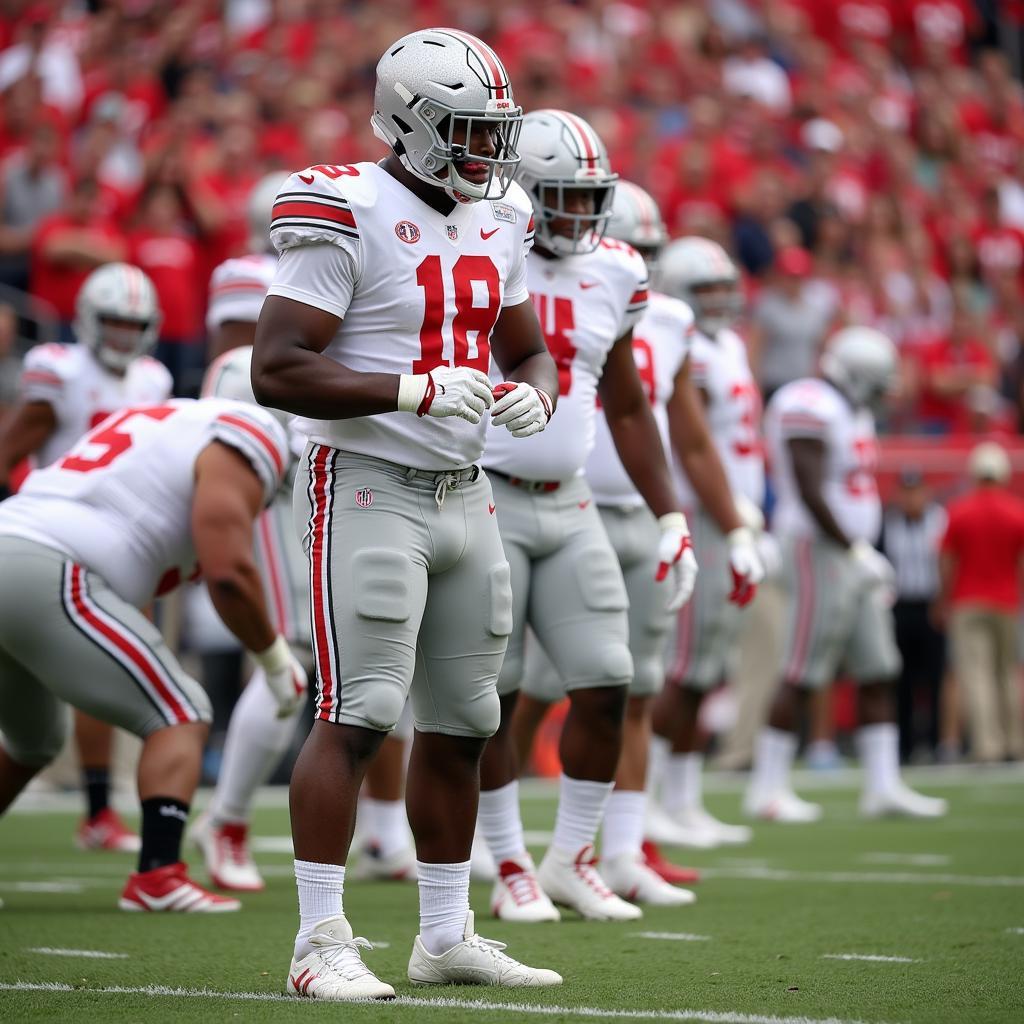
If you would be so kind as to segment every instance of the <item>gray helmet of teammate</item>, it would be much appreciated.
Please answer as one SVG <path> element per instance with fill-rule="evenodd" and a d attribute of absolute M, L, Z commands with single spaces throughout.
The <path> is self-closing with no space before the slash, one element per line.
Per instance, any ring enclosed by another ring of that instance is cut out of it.
<path fill-rule="evenodd" d="M 515 178 L 531 197 L 535 213 L 536 243 L 556 255 L 563 256 L 594 251 L 600 243 L 612 213 L 612 197 L 619 177 L 611 171 L 606 148 L 594 129 L 579 116 L 563 110 L 544 109 L 528 113 L 524 119 L 520 147 L 522 157 Z M 570 190 L 592 190 L 594 197 L 592 213 L 570 212 L 566 201 Z M 557 221 L 572 223 L 573 233 L 571 237 L 552 231 L 552 222 Z"/>
<path fill-rule="evenodd" d="M 409 171 L 429 184 L 443 188 L 450 198 L 462 203 L 501 198 L 507 191 L 519 160 L 517 146 L 523 118 L 522 108 L 516 105 L 505 67 L 491 48 L 470 33 L 448 28 L 433 28 L 410 33 L 391 45 L 378 62 L 372 126 L 375 135 L 390 147 Z M 494 149 L 493 155 L 474 153 L 469 149 L 473 131 L 482 122 L 489 127 Z M 470 181 L 458 169 L 467 162 L 487 165 L 488 177 L 482 182 Z"/>
<path fill-rule="evenodd" d="M 625 242 L 638 250 L 647 263 L 649 271 L 653 273 L 658 264 L 661 251 L 668 240 L 668 233 L 656 201 L 642 188 L 630 181 L 620 180 L 615 186 L 610 217 L 605 232 L 607 237 Z"/>
<path fill-rule="evenodd" d="M 742 311 L 743 300 L 740 291 L 740 277 L 738 269 L 721 245 L 709 239 L 698 236 L 689 236 L 674 241 L 665 247 L 660 257 L 655 285 L 659 290 L 688 304 L 694 312 L 696 326 L 704 334 L 711 338 L 737 320 Z"/>
<path fill-rule="evenodd" d="M 250 193 L 247 202 L 247 217 L 249 232 L 248 248 L 251 253 L 274 253 L 275 249 L 270 239 L 270 226 L 274 202 L 288 176 L 287 172 L 271 172 L 259 180 Z"/>
<path fill-rule="evenodd" d="M 827 342 L 820 361 L 822 375 L 842 392 L 857 407 L 877 408 L 897 384 L 898 370 L 898 355 L 895 345 L 885 334 L 873 328 L 860 326 L 850 326 L 837 331 Z"/>

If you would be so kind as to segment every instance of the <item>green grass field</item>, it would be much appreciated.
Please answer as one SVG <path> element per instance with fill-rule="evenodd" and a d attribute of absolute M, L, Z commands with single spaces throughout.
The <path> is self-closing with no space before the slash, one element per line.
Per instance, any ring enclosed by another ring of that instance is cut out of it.
<path fill-rule="evenodd" d="M 856 791 L 850 777 L 818 784 L 828 818 L 814 826 L 759 826 L 750 846 L 685 857 L 706 871 L 695 907 L 648 911 L 641 922 L 613 926 L 568 919 L 559 925 L 509 926 L 487 918 L 488 887 L 473 887 L 480 933 L 507 941 L 516 957 L 561 971 L 564 987 L 538 991 L 415 988 L 403 980 L 416 920 L 416 895 L 413 885 L 351 883 L 346 894 L 346 910 L 357 932 L 381 945 L 366 956 L 378 975 L 395 984 L 400 996 L 394 1004 L 322 1005 L 280 997 L 296 920 L 294 886 L 287 852 L 259 854 L 269 881 L 267 892 L 247 899 L 242 913 L 223 917 L 134 915 L 118 912 L 115 902 L 132 858 L 72 850 L 72 812 L 15 811 L 0 824 L 0 1021 L 346 1021 L 501 1022 L 519 1020 L 675 1020 L 746 1024 L 761 1022 L 1024 1022 L 1024 774 L 1006 769 L 916 776 L 924 791 L 950 798 L 951 817 L 938 823 L 861 823 L 855 815 Z M 549 830 L 553 817 L 553 791 L 531 787 L 525 805 L 527 829 Z M 254 828 L 260 837 L 286 837 L 288 816 L 282 807 L 263 807 Z M 738 787 L 727 779 L 708 798 L 710 809 L 729 819 L 737 818 Z M 906 958 L 902 961 L 833 959 L 846 955 Z M 115 958 L 84 957 L 82 951 L 122 954 Z"/>

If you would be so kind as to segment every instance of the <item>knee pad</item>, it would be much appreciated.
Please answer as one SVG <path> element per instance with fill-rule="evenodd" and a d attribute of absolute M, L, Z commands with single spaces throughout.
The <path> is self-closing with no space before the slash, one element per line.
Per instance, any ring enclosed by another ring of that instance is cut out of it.
<path fill-rule="evenodd" d="M 484 738 L 488 738 L 497 732 L 501 717 L 500 701 L 496 689 L 491 689 L 486 692 L 480 694 L 460 708 L 461 714 L 460 731 Z"/>
<path fill-rule="evenodd" d="M 389 681 L 381 679 L 364 685 L 359 704 L 359 717 L 365 720 L 371 728 L 381 731 L 391 732 L 395 728 L 401 717 L 405 706 L 407 694 L 403 688 Z M 345 696 L 343 691 L 341 697 L 342 717 L 345 712 Z"/>

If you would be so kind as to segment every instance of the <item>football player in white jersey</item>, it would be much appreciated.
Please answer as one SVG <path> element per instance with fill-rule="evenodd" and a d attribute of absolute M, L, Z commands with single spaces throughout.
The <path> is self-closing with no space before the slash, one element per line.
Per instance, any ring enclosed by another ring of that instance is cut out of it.
<path fill-rule="evenodd" d="M 628 687 L 635 673 L 628 643 L 627 596 L 622 574 L 583 472 L 594 443 L 599 395 L 612 442 L 626 475 L 652 514 L 653 528 L 647 534 L 646 571 L 657 581 L 650 597 L 677 609 L 691 594 L 698 573 L 685 518 L 679 510 L 658 429 L 632 355 L 633 329 L 647 305 L 648 272 L 642 257 L 626 243 L 604 238 L 615 182 L 603 143 L 588 123 L 566 111 L 541 110 L 525 116 L 517 178 L 532 196 L 537 224 L 537 246 L 528 261 L 528 284 L 559 372 L 560 410 L 547 433 L 515 445 L 491 425 L 484 461 L 493 482 L 498 522 L 511 568 L 513 631 L 499 681 L 503 721 L 483 759 L 480 829 L 499 868 L 491 910 L 503 919 L 525 921 L 558 920 L 553 900 L 595 920 L 630 920 L 643 913 L 612 892 L 596 871 L 593 846 L 618 765 Z M 511 722 L 523 671 L 524 635 L 527 623 L 553 663 L 572 703 L 559 743 L 563 770 L 553 841 L 539 869 L 535 869 L 524 843 L 518 798 L 518 767 Z"/>
<path fill-rule="evenodd" d="M 143 271 L 124 262 L 100 266 L 84 281 L 76 300 L 75 332 L 80 344 L 44 344 L 31 349 L 25 357 L 20 402 L 0 427 L 0 498 L 7 487 L 13 490 L 30 467 L 48 465 L 67 452 L 80 437 L 109 414 L 136 403 L 161 402 L 171 394 L 173 381 L 166 367 L 148 355 L 156 343 L 161 318 L 154 287 Z M 76 842 L 81 848 L 137 851 L 139 841 L 109 805 L 109 778 L 113 729 L 76 711 L 75 732 L 89 810 L 77 831 Z"/>
<path fill-rule="evenodd" d="M 614 892 L 636 902 L 679 906 L 693 901 L 692 894 L 664 883 L 696 880 L 693 874 L 661 860 L 654 848 L 646 847 L 652 863 L 647 863 L 643 846 L 646 799 L 645 788 L 652 704 L 664 681 L 663 648 L 671 621 L 661 589 L 654 580 L 657 526 L 623 466 L 602 410 L 597 417 L 596 442 L 586 464 L 586 477 L 623 572 L 629 603 L 629 645 L 635 667 L 625 717 L 622 755 L 603 821 L 601 873 Z M 679 458 L 689 466 L 702 496 L 736 527 L 739 522 L 722 462 L 717 456 L 691 379 L 693 314 L 685 301 L 652 291 L 646 311 L 633 331 L 633 357 L 666 452 L 676 447 Z M 659 266 L 667 234 L 655 201 L 637 185 L 620 181 L 616 186 L 606 237 L 629 243 L 642 255 L 651 270 Z M 514 720 L 519 752 L 527 748 L 544 710 L 563 694 L 555 672 L 530 672 L 530 655 Z M 737 565 L 742 565 L 747 595 L 755 589 L 762 575 L 752 538 L 742 530 L 736 535 Z M 703 562 L 700 586 L 705 586 Z M 693 600 L 700 600 L 699 586 Z"/>
<path fill-rule="evenodd" d="M 379 164 L 317 165 L 289 177 L 275 204 L 271 235 L 282 257 L 257 327 L 252 368 L 253 389 L 260 402 L 297 414 L 309 439 L 296 485 L 296 518 L 309 559 L 314 646 L 318 680 L 317 718 L 293 771 L 290 793 L 300 920 L 285 988 L 294 995 L 331 1000 L 392 999 L 395 991 L 366 968 L 344 911 L 342 896 L 357 795 L 367 765 L 411 698 L 415 727 L 406 806 L 416 842 L 421 923 L 407 971 L 412 982 L 426 984 L 556 985 L 559 974 L 522 965 L 476 935 L 468 898 L 470 851 L 478 798 L 480 753 L 500 718 L 495 683 L 512 626 L 509 572 L 496 523 L 490 483 L 479 466 L 487 421 L 522 438 L 545 428 L 557 397 L 557 377 L 526 290 L 525 255 L 533 239 L 532 204 L 512 179 L 522 118 L 500 59 L 484 42 L 456 29 L 428 29 L 408 34 L 389 47 L 378 64 L 372 128 L 391 151 Z M 487 374 L 492 350 L 507 379 L 497 399 Z"/>
<path fill-rule="evenodd" d="M 900 668 L 891 609 L 894 575 L 891 565 L 873 546 L 881 527 L 881 508 L 875 477 L 877 455 L 873 409 L 892 387 L 898 363 L 894 344 L 882 333 L 866 327 L 848 327 L 832 336 L 821 359 L 821 377 L 797 380 L 782 387 L 769 402 L 764 429 L 777 495 L 772 527 L 782 545 L 784 581 L 788 599 L 788 620 L 781 682 L 766 729 L 759 735 L 745 807 L 752 816 L 787 822 L 817 821 L 821 807 L 801 800 L 791 789 L 790 770 L 797 744 L 797 716 L 809 691 L 831 685 L 842 664 L 858 683 L 859 751 L 865 772 L 860 808 L 864 815 L 901 814 L 916 817 L 939 817 L 947 811 L 945 801 L 920 795 L 907 787 L 900 778 L 894 682 Z"/>
<path fill-rule="evenodd" d="M 0 505 L 0 730 L 0 810 L 5 810 L 33 776 L 59 752 L 66 737 L 68 703 L 140 736 L 144 742 L 137 775 L 143 820 L 138 869 L 128 880 L 118 904 L 127 911 L 223 912 L 239 909 L 238 901 L 208 893 L 190 880 L 179 856 L 183 830 L 196 784 L 211 711 L 203 688 L 186 674 L 140 609 L 196 572 L 204 574 L 221 618 L 260 663 L 282 708 L 289 709 L 305 690 L 305 676 L 270 621 L 252 551 L 254 521 L 280 488 L 289 455 L 284 430 L 268 411 L 227 401 L 173 401 L 132 406 L 105 419 L 52 465 L 32 473 L 19 493 Z"/>
<path fill-rule="evenodd" d="M 702 587 L 678 617 L 667 660 L 667 684 L 657 699 L 654 716 L 655 746 L 671 745 L 655 762 L 651 788 L 661 785 L 660 804 L 652 808 L 654 822 L 668 816 L 667 831 L 675 830 L 676 843 L 703 848 L 750 841 L 750 827 L 724 824 L 704 810 L 702 792 L 703 757 L 698 744 L 698 713 L 705 694 L 726 677 L 742 623 L 742 610 L 755 595 L 746 566 L 751 557 L 756 558 L 755 535 L 763 527 L 764 462 L 760 428 L 762 400 L 749 365 L 745 343 L 732 328 L 742 307 L 738 270 L 720 244 L 697 236 L 676 240 L 663 251 L 658 280 L 667 293 L 690 304 L 696 320 L 689 361 L 690 377 L 700 397 L 702 415 L 725 470 L 742 526 L 725 519 L 698 494 L 690 466 L 683 460 L 677 467 L 677 485 L 693 531 L 695 548 L 703 566 Z M 758 558 L 758 580 L 764 575 Z"/>

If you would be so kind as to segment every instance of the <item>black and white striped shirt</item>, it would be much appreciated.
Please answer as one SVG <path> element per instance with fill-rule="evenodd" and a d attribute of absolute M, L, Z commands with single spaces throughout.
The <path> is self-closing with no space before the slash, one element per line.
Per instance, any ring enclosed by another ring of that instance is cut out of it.
<path fill-rule="evenodd" d="M 897 597 L 901 600 L 914 601 L 927 601 L 935 597 L 939 588 L 938 549 L 947 524 L 946 510 L 941 506 L 933 503 L 926 506 L 919 519 L 910 519 L 899 509 L 891 508 L 885 513 L 881 548 L 895 568 Z"/>

